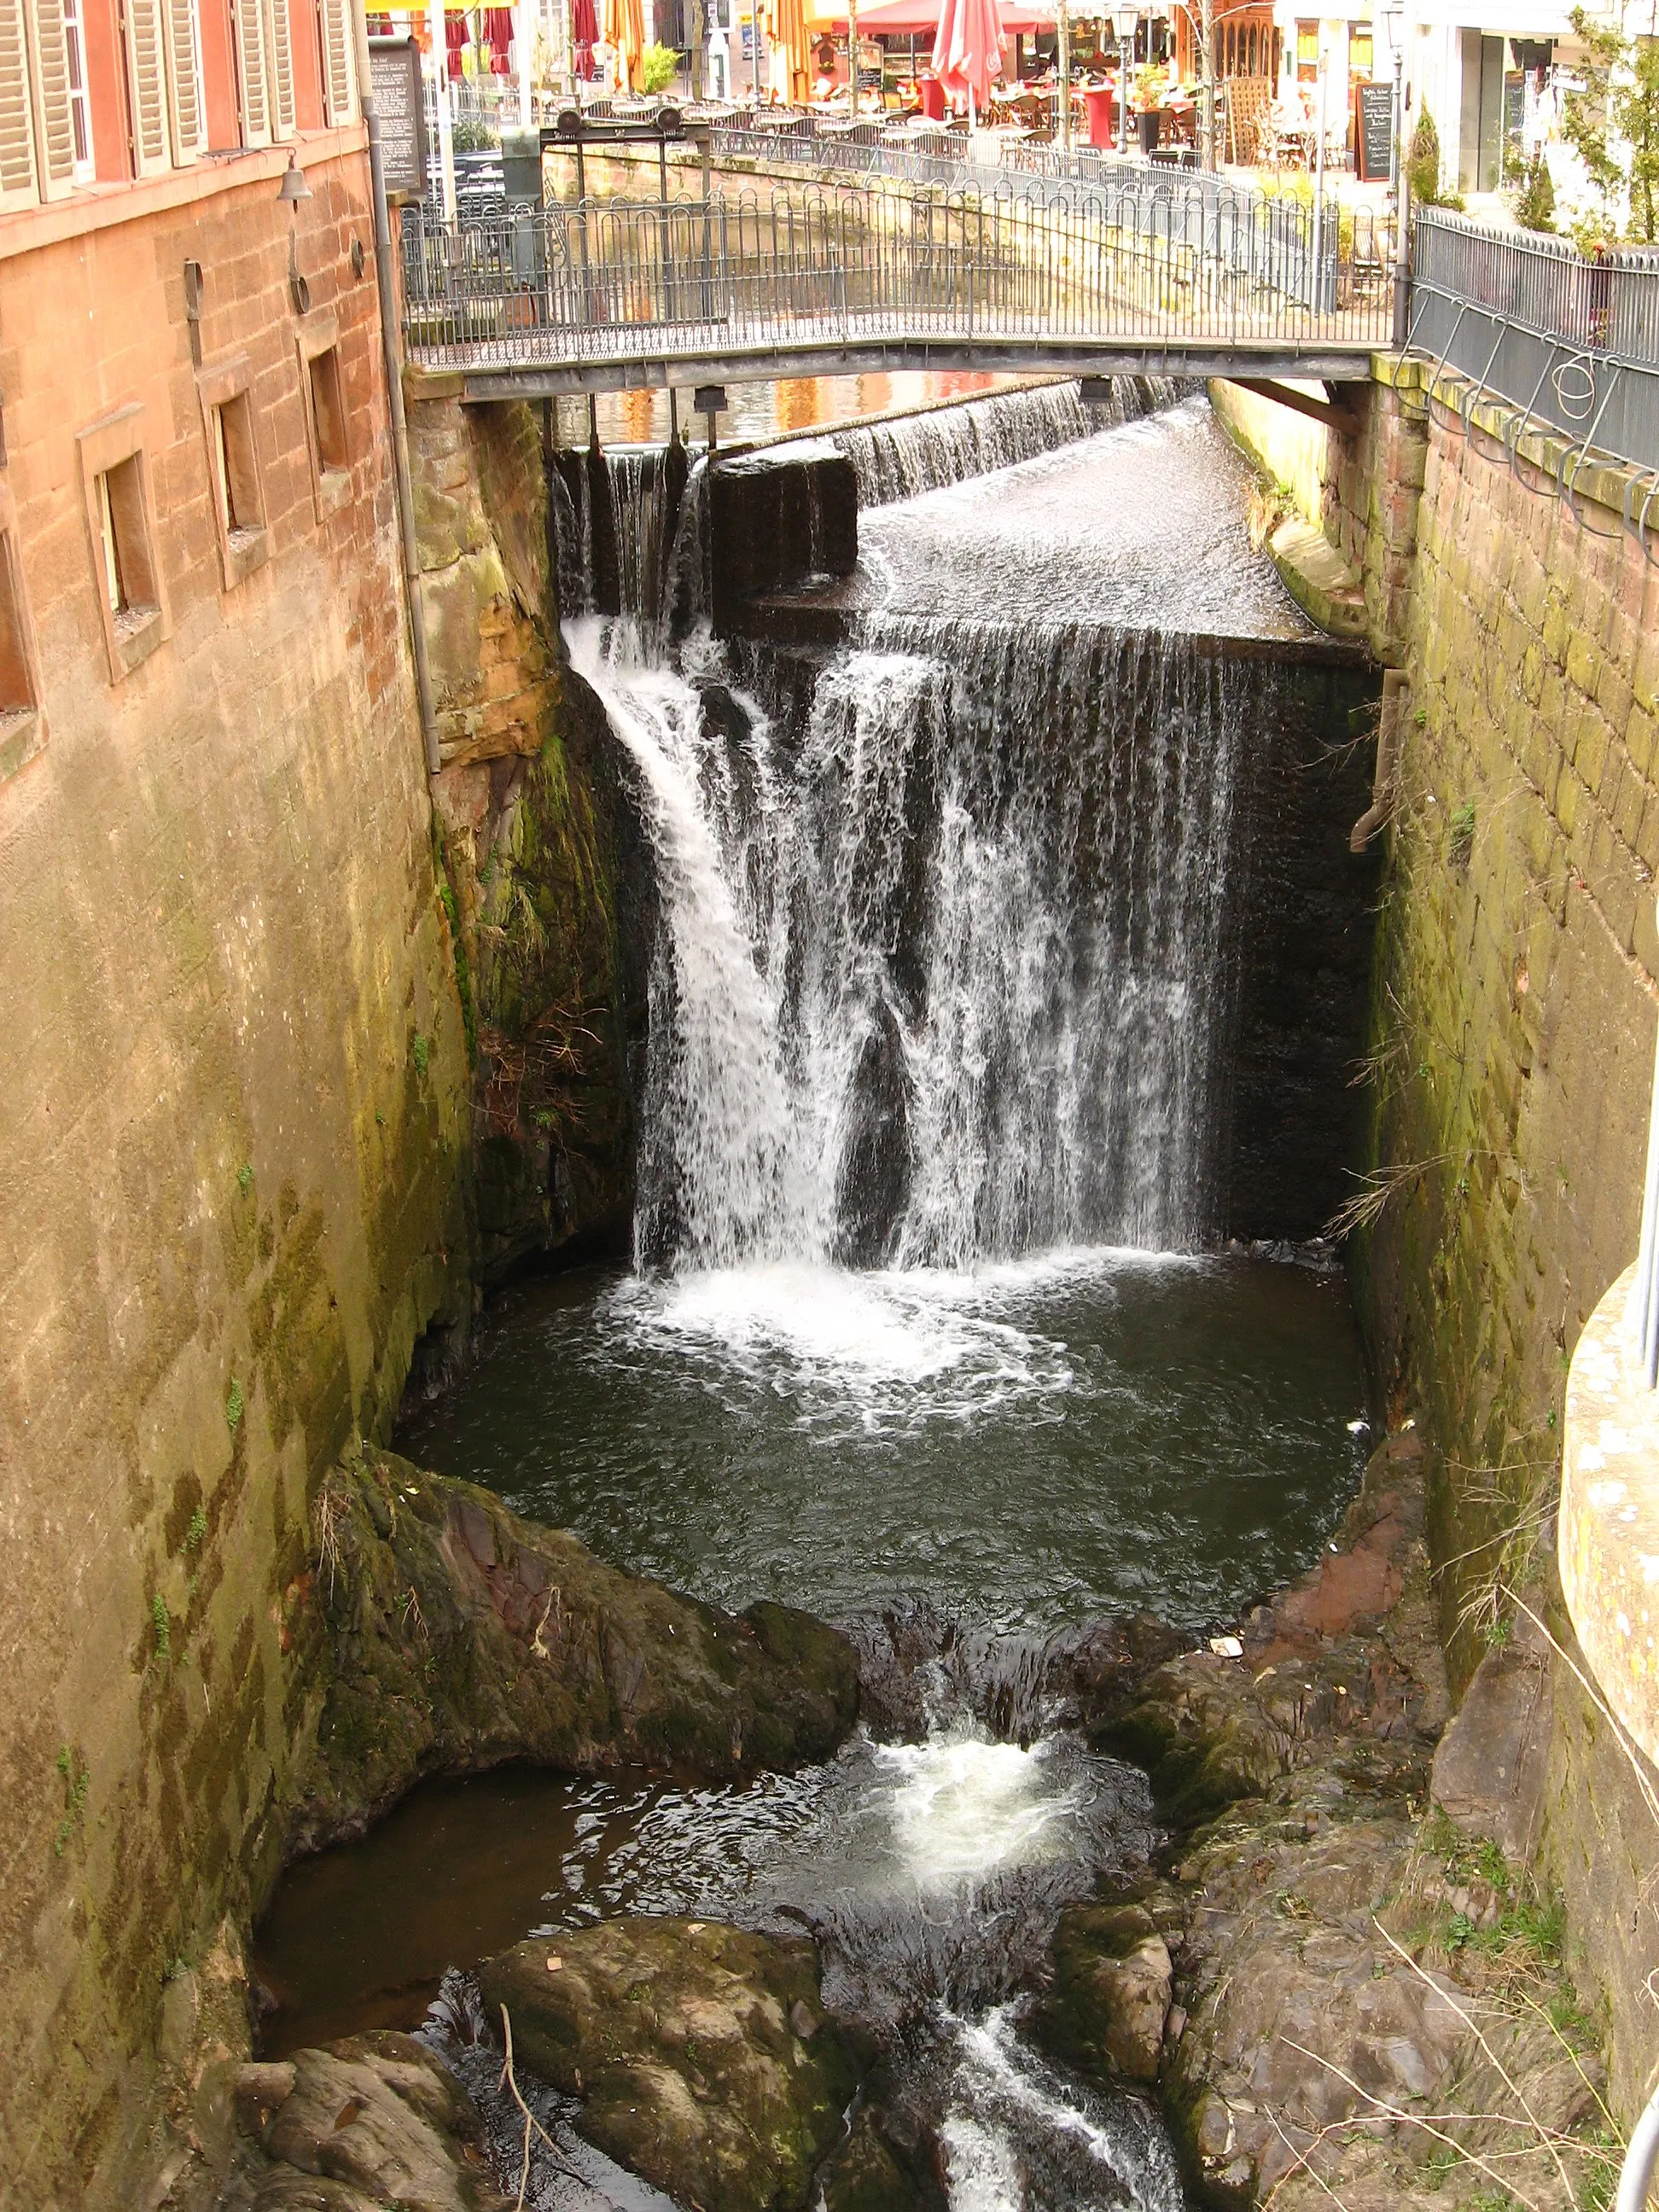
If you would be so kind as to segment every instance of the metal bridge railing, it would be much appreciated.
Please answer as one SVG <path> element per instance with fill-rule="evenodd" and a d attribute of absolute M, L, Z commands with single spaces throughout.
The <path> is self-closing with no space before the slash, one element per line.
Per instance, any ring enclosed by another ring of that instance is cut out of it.
<path fill-rule="evenodd" d="M 1388 343 L 1393 313 L 1387 265 L 1364 265 L 1335 238 L 1316 270 L 1304 210 L 1091 195 L 1060 203 L 970 191 L 804 186 L 759 196 L 558 206 L 464 219 L 452 229 L 416 208 L 405 211 L 404 234 L 404 337 L 410 358 L 426 366 L 477 368 L 682 357 L 877 340 L 1002 340 L 1377 345 Z"/>
<path fill-rule="evenodd" d="M 1522 428 L 1535 425 L 1563 436 L 1573 453 L 1610 459 L 1659 475 L 1659 252 L 1625 250 L 1590 261 L 1569 245 L 1533 235 L 1498 233 L 1442 210 L 1421 210 L 1414 218 L 1410 345 L 1524 410 Z M 1659 506 L 1659 485 L 1647 503 Z"/>

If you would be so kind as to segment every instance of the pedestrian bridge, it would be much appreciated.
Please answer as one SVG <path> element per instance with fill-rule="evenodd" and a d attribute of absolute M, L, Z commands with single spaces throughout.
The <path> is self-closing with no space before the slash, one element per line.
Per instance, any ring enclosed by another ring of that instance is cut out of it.
<path fill-rule="evenodd" d="M 1360 381 L 1395 334 L 1394 271 L 1367 228 L 1295 198 L 1214 188 L 1210 180 L 1027 189 L 1033 180 L 1001 177 L 946 189 L 890 180 L 827 186 L 777 179 L 703 196 L 506 210 L 443 224 L 422 207 L 404 212 L 403 325 L 406 359 L 419 369 L 459 374 L 464 398 L 478 400 L 912 368 L 1294 377 Z"/>

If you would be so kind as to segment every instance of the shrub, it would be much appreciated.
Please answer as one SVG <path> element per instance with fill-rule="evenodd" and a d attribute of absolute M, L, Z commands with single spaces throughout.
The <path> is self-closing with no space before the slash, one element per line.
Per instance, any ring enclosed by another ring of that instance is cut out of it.
<path fill-rule="evenodd" d="M 646 46 L 641 53 L 640 67 L 640 88 L 648 94 L 662 92 L 673 83 L 678 73 L 678 57 L 674 50 L 660 44 Z"/>
<path fill-rule="evenodd" d="M 1526 167 L 1523 182 L 1514 204 L 1514 217 L 1520 227 L 1539 233 L 1553 233 L 1556 228 L 1554 189 L 1549 169 L 1540 153 Z"/>

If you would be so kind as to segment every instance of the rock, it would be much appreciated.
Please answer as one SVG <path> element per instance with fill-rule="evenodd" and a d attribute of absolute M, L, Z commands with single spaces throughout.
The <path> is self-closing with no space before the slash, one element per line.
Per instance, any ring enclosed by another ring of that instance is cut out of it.
<path fill-rule="evenodd" d="M 1151 2082 L 1158 2077 L 1172 1990 L 1173 1972 L 1169 1950 L 1151 1915 L 1140 1905 L 1072 1906 L 1062 1914 L 1052 1945 L 1054 1977 L 1039 2005 L 1034 2022 L 1039 2038 L 1056 2057 L 1085 2073 Z"/>
<path fill-rule="evenodd" d="M 583 2101 L 580 2130 L 611 2157 L 697 2212 L 787 2212 L 807 2205 L 815 2169 L 841 2136 L 843 2114 L 855 2088 L 855 2069 L 835 2027 L 823 2018 L 815 1949 L 810 1940 L 768 1938 L 717 1923 L 632 1915 L 559 1937 L 560 1970 L 550 1973 L 546 1942 L 526 1942 L 484 1964 L 477 1977 L 492 2021 L 507 2006 L 520 2064 Z M 793 2022 L 799 2006 L 816 2029 L 805 2041 Z"/>
<path fill-rule="evenodd" d="M 765 1603 L 737 1618 L 605 1566 L 573 1536 L 519 1519 L 489 1492 L 426 1473 L 389 1454 L 373 1453 L 330 1475 L 318 1500 L 319 1560 L 309 1583 L 311 1632 L 318 1638 L 326 1693 L 312 1763 L 289 1836 L 301 1851 L 361 1832 L 422 1776 L 473 1772 L 515 1757 L 580 1773 L 627 1764 L 723 1779 L 826 1757 L 852 1726 L 859 1700 L 855 1658 L 844 1638 L 806 1615 Z"/>
<path fill-rule="evenodd" d="M 1540 1629 L 1522 1614 L 1511 1644 L 1486 1654 L 1470 1681 L 1462 1706 L 1443 1736 L 1433 1761 L 1431 1787 L 1435 1800 L 1462 1833 L 1495 1841 L 1508 1861 L 1519 1866 L 1528 1863 L 1538 1832 L 1547 1774 L 1553 1706 L 1548 1646 Z"/>
<path fill-rule="evenodd" d="M 243 2142 L 221 2201 L 223 2212 L 280 2212 L 281 2207 L 324 2208 L 324 2212 L 376 2212 L 394 2203 L 407 2212 L 503 2212 L 511 2201 L 497 2188 L 483 2154 L 482 2123 L 470 2100 L 430 2051 L 404 2034 L 379 2032 L 301 2051 L 280 2065 L 244 2065 L 233 2085 Z"/>
<path fill-rule="evenodd" d="M 884 2139 L 875 2111 L 866 2104 L 856 2112 L 846 2139 L 823 2165 L 817 2178 L 822 2212 L 910 2212 L 925 2201 L 915 2180 Z"/>

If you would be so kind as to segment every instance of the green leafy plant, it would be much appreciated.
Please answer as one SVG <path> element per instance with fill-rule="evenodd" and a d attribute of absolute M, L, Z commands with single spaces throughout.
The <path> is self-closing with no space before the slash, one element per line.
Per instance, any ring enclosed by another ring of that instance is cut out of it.
<path fill-rule="evenodd" d="M 1159 64 L 1148 63 L 1139 65 L 1135 72 L 1131 102 L 1132 109 L 1138 113 L 1149 112 L 1162 107 L 1169 84 L 1168 72 Z"/>
<path fill-rule="evenodd" d="M 204 1507 L 199 1504 L 193 1509 L 184 1540 L 184 1548 L 187 1554 L 193 1554 L 199 1547 L 208 1533 L 208 1522 Z"/>
<path fill-rule="evenodd" d="M 1420 108 L 1407 155 L 1407 174 L 1412 200 L 1419 205 L 1441 206 L 1454 210 L 1462 207 L 1462 196 L 1441 189 L 1441 147 L 1437 130 L 1429 109 Z"/>
<path fill-rule="evenodd" d="M 154 1635 L 155 1656 L 164 1664 L 169 1663 L 171 1656 L 171 1617 L 164 1598 L 158 1593 L 151 1599 L 150 1612 Z"/>
<path fill-rule="evenodd" d="M 1525 168 L 1522 187 L 1512 204 L 1515 220 L 1520 227 L 1536 233 L 1552 234 L 1556 230 L 1554 188 L 1548 167 L 1540 152 Z"/>
<path fill-rule="evenodd" d="M 242 1419 L 244 1412 L 244 1401 L 239 1381 L 233 1377 L 226 1401 L 225 1414 L 228 1428 L 234 1437 Z"/>
<path fill-rule="evenodd" d="M 428 1069 L 429 1060 L 429 1045 L 428 1038 L 422 1034 L 417 1032 L 413 1038 L 411 1047 L 411 1058 L 417 1074 L 424 1077 Z"/>
<path fill-rule="evenodd" d="M 674 50 L 659 43 L 645 46 L 640 58 L 640 88 L 647 94 L 662 92 L 673 83 L 678 73 L 678 57 Z"/>
<path fill-rule="evenodd" d="M 254 1173 L 251 1163 L 244 1162 L 238 1170 L 236 1179 L 239 1190 L 245 1197 L 251 1188 L 254 1180 Z"/>
<path fill-rule="evenodd" d="M 1449 827 L 1449 854 L 1455 865 L 1461 866 L 1466 866 L 1472 853 L 1476 822 L 1476 811 L 1473 800 L 1466 800 L 1452 814 Z"/>
<path fill-rule="evenodd" d="M 1562 121 L 1563 136 L 1578 154 L 1601 204 L 1601 216 L 1574 230 L 1581 245 L 1609 242 L 1619 235 L 1619 212 L 1628 198 L 1627 236 L 1644 244 L 1659 240 L 1659 9 L 1651 11 L 1648 32 L 1631 38 L 1590 16 L 1582 4 L 1573 7 L 1570 20 L 1587 53 L 1580 67 L 1584 86 L 1566 96 Z"/>

